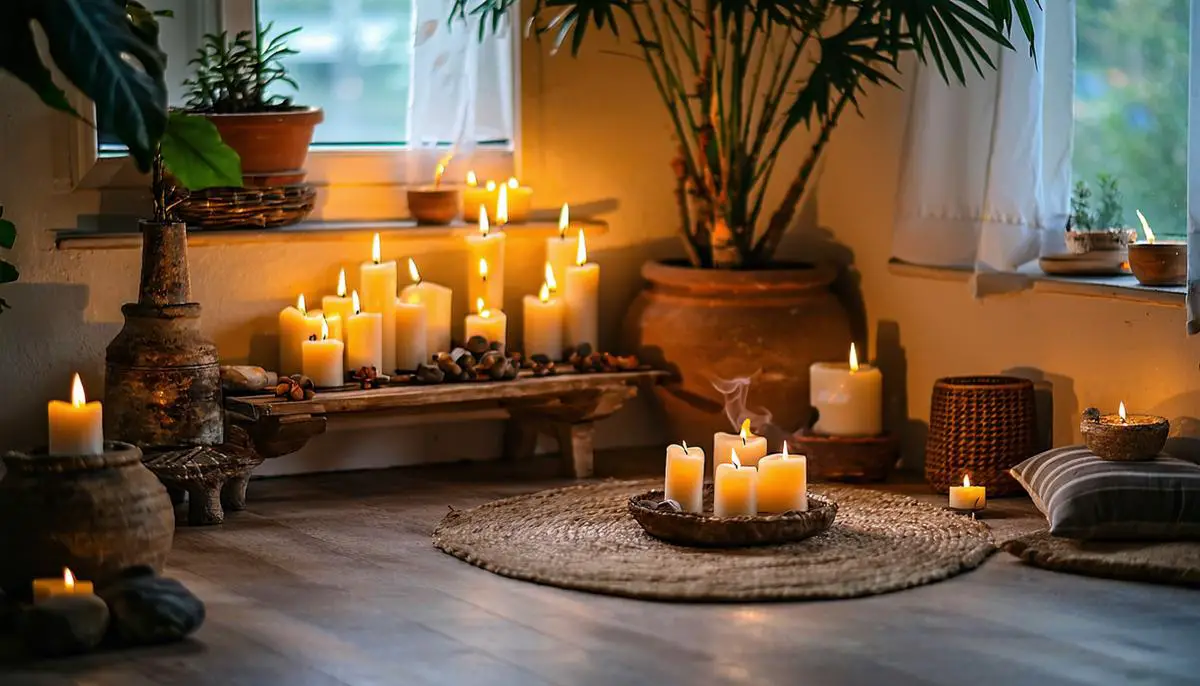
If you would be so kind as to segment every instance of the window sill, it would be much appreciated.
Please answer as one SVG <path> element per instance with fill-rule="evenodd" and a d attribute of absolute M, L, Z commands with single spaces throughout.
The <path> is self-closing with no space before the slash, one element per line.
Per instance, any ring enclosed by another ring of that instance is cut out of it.
<path fill-rule="evenodd" d="M 376 231 L 391 239 L 435 240 L 466 237 L 479 229 L 473 224 L 456 223 L 449 225 L 421 225 L 413 221 L 378 221 L 305 222 L 291 226 L 268 229 L 195 229 L 189 231 L 188 242 L 191 248 L 214 246 L 270 244 L 305 242 L 312 243 L 368 242 Z M 55 232 L 55 247 L 60 250 L 116 250 L 141 248 L 141 234 L 136 231 L 104 231 L 71 229 Z M 506 232 L 523 237 L 558 236 L 557 222 L 534 221 L 505 227 Z M 584 228 L 588 235 L 605 235 L 608 231 L 608 223 L 596 220 L 573 221 L 571 225 Z"/>
<path fill-rule="evenodd" d="M 1132 275 L 1120 276 L 1080 276 L 1074 277 L 1046 275 L 1032 263 L 1019 270 L 1017 277 L 1023 277 L 1022 290 L 1043 293 L 1108 299 L 1179 308 L 1185 307 L 1187 289 L 1183 286 L 1158 287 L 1140 285 Z M 889 261 L 889 272 L 897 276 L 937 280 L 967 282 L 975 273 L 969 269 L 920 266 L 893 259 Z"/>

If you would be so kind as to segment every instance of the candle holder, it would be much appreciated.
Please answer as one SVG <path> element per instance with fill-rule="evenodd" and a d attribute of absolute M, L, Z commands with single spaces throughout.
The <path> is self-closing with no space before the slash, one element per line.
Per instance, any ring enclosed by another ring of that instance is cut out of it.
<path fill-rule="evenodd" d="M 1162 450 L 1169 434 L 1169 423 L 1167 419 L 1153 415 L 1128 415 L 1125 419 L 1117 414 L 1102 415 L 1096 408 L 1088 408 L 1083 414 L 1080 427 L 1087 448 L 1102 459 L 1116 461 L 1144 461 L 1154 459 Z"/>
<path fill-rule="evenodd" d="M 1161 241 L 1153 243 L 1135 243 L 1129 247 L 1129 262 L 1131 271 L 1140 284 L 1150 286 L 1178 286 L 1185 285 L 1187 281 L 1187 243 L 1175 241 Z"/>
<path fill-rule="evenodd" d="M 837 513 L 837 504 L 827 497 L 808 493 L 808 511 L 792 511 L 783 513 L 719 518 L 712 514 L 714 494 L 713 484 L 706 484 L 703 490 L 705 514 L 683 512 L 658 506 L 664 499 L 664 491 L 660 489 L 633 496 L 628 502 L 628 511 L 649 535 L 674 544 L 693 547 L 722 548 L 774 545 L 802 540 L 826 531 L 833 523 Z"/>
<path fill-rule="evenodd" d="M 452 222 L 459 214 L 459 190 L 452 188 L 422 188 L 407 190 L 407 200 L 410 213 L 420 224 L 444 225 Z"/>
<path fill-rule="evenodd" d="M 809 479 L 820 481 L 861 482 L 884 482 L 899 459 L 899 443 L 894 435 L 886 433 L 875 436 L 830 436 L 806 430 L 791 436 L 789 443 L 796 454 L 807 456 Z"/>

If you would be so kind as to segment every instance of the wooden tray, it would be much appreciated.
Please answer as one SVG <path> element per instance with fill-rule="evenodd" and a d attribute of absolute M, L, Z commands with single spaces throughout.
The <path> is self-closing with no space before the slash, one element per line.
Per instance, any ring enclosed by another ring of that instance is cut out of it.
<path fill-rule="evenodd" d="M 826 497 L 810 493 L 808 497 L 809 511 L 727 518 L 717 518 L 712 515 L 713 486 L 706 483 L 704 492 L 705 514 L 656 510 L 654 506 L 664 500 L 663 490 L 654 490 L 631 497 L 628 503 L 629 512 L 649 535 L 671 543 L 684 546 L 721 548 L 772 545 L 798 541 L 826 531 L 833 523 L 838 509 L 835 502 Z"/>

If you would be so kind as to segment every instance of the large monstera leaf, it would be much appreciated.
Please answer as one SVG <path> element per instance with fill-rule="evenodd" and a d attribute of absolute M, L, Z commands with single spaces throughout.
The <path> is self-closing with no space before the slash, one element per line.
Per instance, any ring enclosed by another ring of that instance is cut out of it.
<path fill-rule="evenodd" d="M 237 187 L 242 185 L 241 163 L 237 152 L 223 142 L 216 127 L 207 118 L 171 111 L 166 132 L 162 140 L 162 155 L 166 167 L 184 187 L 194 191 L 215 187 Z"/>

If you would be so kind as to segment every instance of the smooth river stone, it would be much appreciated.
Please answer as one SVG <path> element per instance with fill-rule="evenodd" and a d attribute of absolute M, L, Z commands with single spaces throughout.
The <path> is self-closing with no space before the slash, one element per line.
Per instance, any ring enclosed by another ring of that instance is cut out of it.
<path fill-rule="evenodd" d="M 96 647 L 107 633 L 110 621 L 110 613 L 105 601 L 93 595 L 74 595 L 48 598 L 28 608 L 20 617 L 20 632 L 30 651 L 40 656 L 51 657 L 70 655 L 86 652 Z"/>
<path fill-rule="evenodd" d="M 223 391 L 235 393 L 240 392 L 255 392 L 264 390 L 277 384 L 279 379 L 275 372 L 270 372 L 260 367 L 236 365 L 234 366 L 220 366 L 220 372 Z"/>
<path fill-rule="evenodd" d="M 130 576 L 99 590 L 99 595 L 107 602 L 112 615 L 112 631 L 118 642 L 124 645 L 148 645 L 172 642 L 181 640 L 199 628 L 205 619 L 204 603 L 177 580 L 150 575 Z"/>

